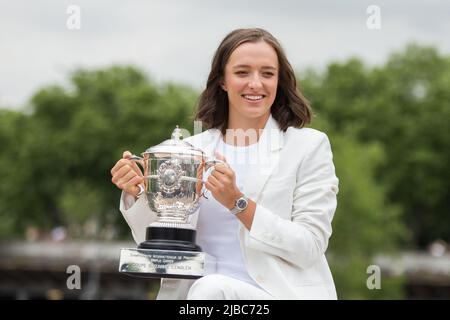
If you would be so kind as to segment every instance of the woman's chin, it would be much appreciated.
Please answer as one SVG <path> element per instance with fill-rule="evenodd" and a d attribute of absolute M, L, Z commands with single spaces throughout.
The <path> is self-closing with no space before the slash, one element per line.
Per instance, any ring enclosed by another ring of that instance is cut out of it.
<path fill-rule="evenodd" d="M 255 119 L 263 117 L 269 114 L 271 110 L 264 107 L 254 108 L 256 107 L 250 107 L 252 108 L 246 108 L 244 113 L 243 111 L 243 116 L 244 116 L 248 118 Z"/>

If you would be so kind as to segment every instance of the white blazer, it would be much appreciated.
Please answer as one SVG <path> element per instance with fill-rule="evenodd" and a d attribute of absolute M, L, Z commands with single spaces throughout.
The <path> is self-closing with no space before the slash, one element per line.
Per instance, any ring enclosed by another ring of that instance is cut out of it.
<path fill-rule="evenodd" d="M 337 299 L 334 282 L 325 255 L 332 229 L 331 223 L 337 205 L 338 181 L 333 164 L 331 146 L 325 133 L 309 128 L 298 128 L 289 127 L 286 132 L 282 132 L 274 119 L 270 116 L 258 143 L 259 160 L 250 166 L 243 193 L 257 203 L 254 219 L 250 231 L 240 224 L 239 237 L 245 264 L 250 276 L 263 288 L 277 299 Z M 136 243 L 144 242 L 146 228 L 156 217 L 154 212 L 150 211 L 145 197 L 141 197 L 127 210 L 123 194 L 119 208 L 131 229 Z M 158 299 L 185 299 L 188 291 L 194 280 L 162 279 Z M 219 130 L 212 129 L 184 139 L 204 151 L 208 155 L 212 155 L 218 140 L 222 136 Z M 198 212 L 194 214 L 192 224 L 196 224 Z"/>

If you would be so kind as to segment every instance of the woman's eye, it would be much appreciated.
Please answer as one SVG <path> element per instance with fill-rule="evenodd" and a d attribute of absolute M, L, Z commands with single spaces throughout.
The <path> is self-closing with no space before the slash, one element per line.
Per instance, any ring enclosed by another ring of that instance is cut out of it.
<path fill-rule="evenodd" d="M 275 74 L 272 72 L 263 72 L 262 75 L 263 76 L 266 78 L 269 78 L 274 76 Z M 235 74 L 239 76 L 245 76 L 249 74 L 249 72 L 247 71 L 236 71 Z"/>

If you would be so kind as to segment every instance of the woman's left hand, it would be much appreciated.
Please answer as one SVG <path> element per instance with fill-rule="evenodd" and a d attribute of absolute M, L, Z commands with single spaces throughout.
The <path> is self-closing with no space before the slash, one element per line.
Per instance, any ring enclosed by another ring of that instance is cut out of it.
<path fill-rule="evenodd" d="M 235 205 L 236 200 L 243 195 L 236 185 L 236 179 L 234 171 L 230 167 L 226 162 L 226 159 L 220 153 L 216 152 L 216 158 L 225 162 L 224 164 L 220 163 L 215 165 L 215 168 L 210 175 L 205 183 L 205 187 L 211 192 L 215 199 L 228 209 L 232 209 Z"/>

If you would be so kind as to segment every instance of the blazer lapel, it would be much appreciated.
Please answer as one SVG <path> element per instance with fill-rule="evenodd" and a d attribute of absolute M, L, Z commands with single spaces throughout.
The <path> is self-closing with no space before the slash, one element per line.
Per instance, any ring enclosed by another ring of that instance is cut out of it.
<path fill-rule="evenodd" d="M 259 139 L 257 150 L 256 159 L 251 159 L 249 170 L 244 187 L 243 193 L 252 200 L 257 201 L 264 186 L 267 180 L 272 174 L 276 174 L 278 169 L 280 151 L 283 146 L 284 135 L 274 118 L 270 115 Z M 202 138 L 201 145 L 203 150 L 207 156 L 213 157 L 219 141 L 222 135 L 219 129 L 208 129 Z"/>
<path fill-rule="evenodd" d="M 243 193 L 248 197 L 254 201 L 257 202 L 264 186 L 268 178 L 272 175 L 277 173 L 279 164 L 280 151 L 283 146 L 284 133 L 279 128 L 277 122 L 270 116 L 260 137 L 258 143 L 257 159 L 251 162 L 249 170 L 244 187 Z"/>
<path fill-rule="evenodd" d="M 214 151 L 216 150 L 217 144 L 219 141 L 219 139 L 222 135 L 218 129 L 210 129 L 202 133 L 197 136 L 193 136 L 192 144 L 197 147 L 201 149 L 205 154 L 205 156 L 210 157 L 214 157 Z"/>

